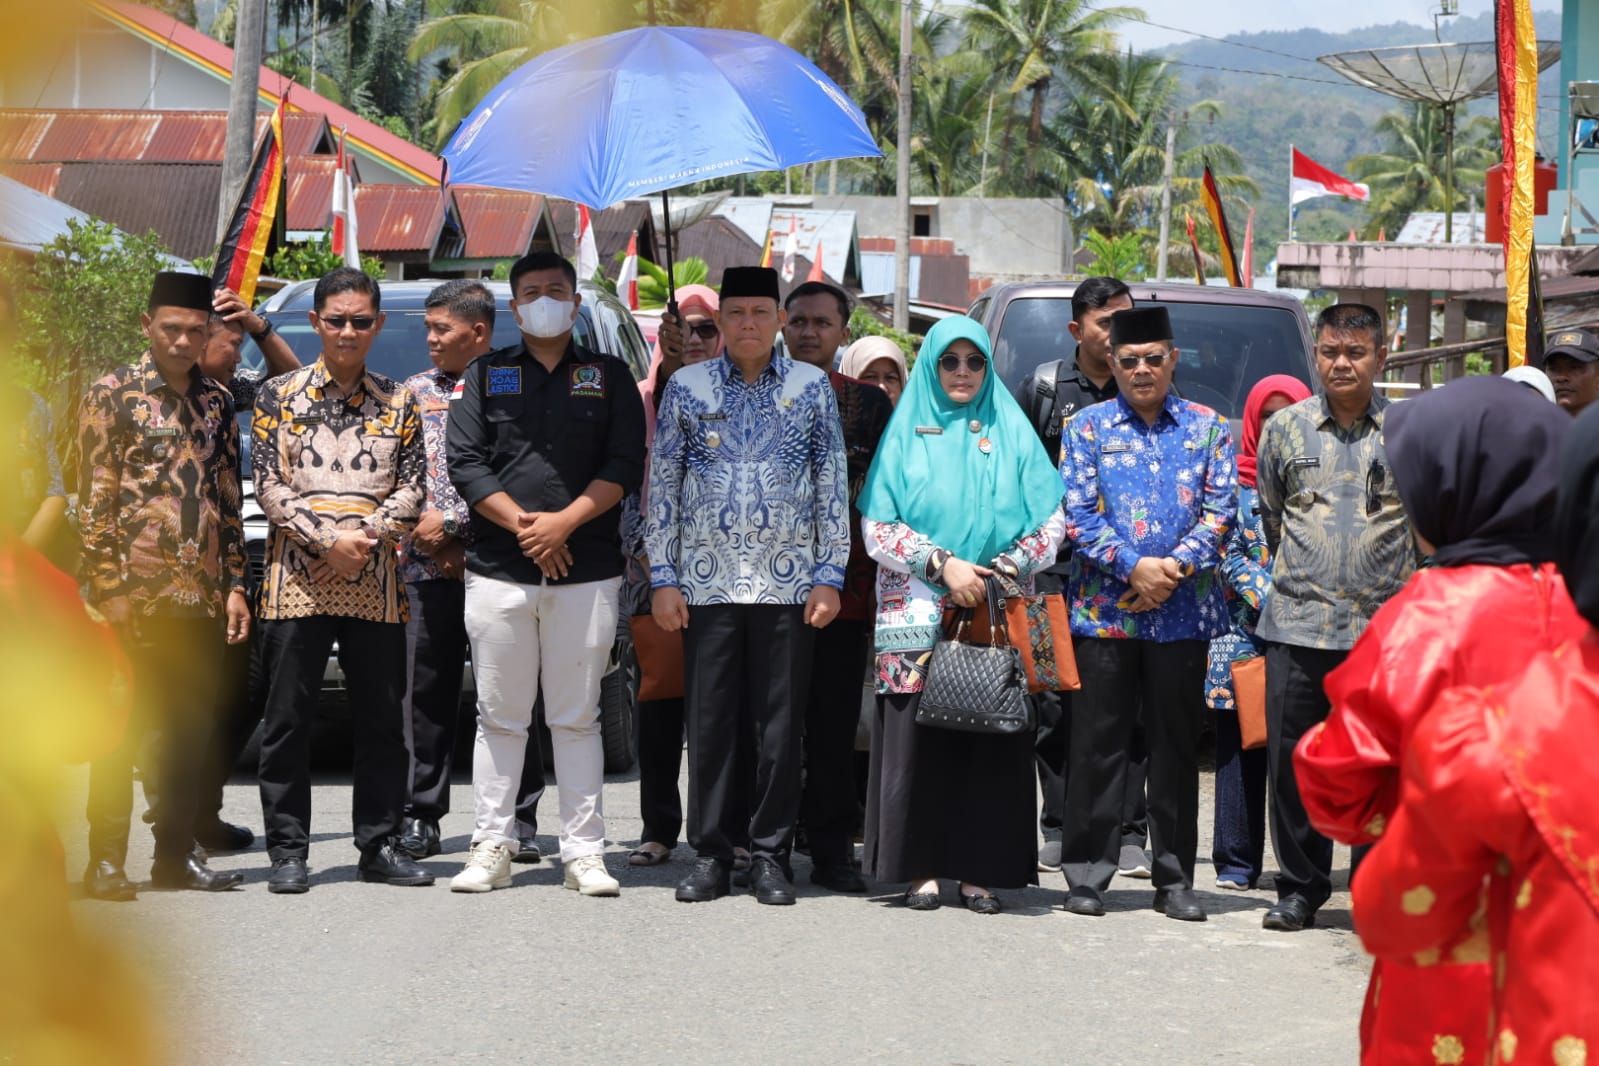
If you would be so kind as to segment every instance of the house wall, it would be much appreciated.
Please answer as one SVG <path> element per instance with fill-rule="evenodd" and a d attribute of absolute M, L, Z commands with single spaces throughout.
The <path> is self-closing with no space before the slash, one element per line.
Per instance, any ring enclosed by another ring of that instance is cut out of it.
<path fill-rule="evenodd" d="M 913 213 L 927 212 L 930 231 L 923 236 L 952 239 L 957 252 L 968 257 L 972 275 L 1059 275 L 1069 271 L 1070 254 L 1075 243 L 1070 222 L 1060 201 L 1044 199 L 913 197 Z M 857 232 L 863 237 L 894 237 L 897 233 L 897 206 L 895 197 L 855 196 L 814 196 L 810 200 L 817 209 L 845 208 L 857 211 Z"/>

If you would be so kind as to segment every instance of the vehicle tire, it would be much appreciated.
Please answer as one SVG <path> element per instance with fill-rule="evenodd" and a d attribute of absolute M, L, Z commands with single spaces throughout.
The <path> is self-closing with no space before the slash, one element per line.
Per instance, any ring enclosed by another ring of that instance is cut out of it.
<path fill-rule="evenodd" d="M 604 750 L 604 769 L 606 774 L 622 774 L 632 769 L 636 760 L 635 731 L 635 709 L 638 684 L 637 662 L 630 638 L 619 638 L 616 653 L 617 666 L 602 678 L 600 697 L 600 713 Z"/>

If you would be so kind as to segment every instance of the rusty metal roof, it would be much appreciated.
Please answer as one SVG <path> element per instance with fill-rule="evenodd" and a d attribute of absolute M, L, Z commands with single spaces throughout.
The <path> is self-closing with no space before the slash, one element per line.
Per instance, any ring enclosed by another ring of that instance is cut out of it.
<path fill-rule="evenodd" d="M 641 201 L 629 201 L 598 212 L 590 212 L 601 267 L 609 274 L 615 270 L 615 255 L 625 251 L 632 233 L 636 230 L 639 238 L 638 249 L 640 256 L 657 263 L 657 245 L 649 204 Z M 578 213 L 577 204 L 553 198 L 547 202 L 547 210 L 562 254 L 573 254 Z"/>
<path fill-rule="evenodd" d="M 356 200 L 359 246 L 364 253 L 419 253 L 424 259 L 429 258 L 445 228 L 447 207 L 438 187 L 414 185 L 382 184 L 364 184 L 357 187 Z"/>
<path fill-rule="evenodd" d="M 34 162 L 101 162 L 120 161 L 218 163 L 223 160 L 227 117 L 224 111 L 62 110 L 0 109 L 0 159 Z M 326 117 L 319 113 L 291 112 L 284 117 L 285 155 L 294 156 L 335 151 L 335 144 Z M 268 120 L 267 115 L 258 115 L 256 129 L 257 137 Z"/>
<path fill-rule="evenodd" d="M 332 197 L 337 160 L 335 156 L 317 155 L 289 157 L 286 163 L 285 178 L 287 189 L 287 203 L 286 230 L 301 231 L 326 229 L 331 225 Z"/>
<path fill-rule="evenodd" d="M 159 235 L 169 252 L 186 259 L 213 254 L 216 250 L 217 202 L 222 178 L 219 164 L 187 164 L 127 162 L 62 163 L 55 198 L 136 235 L 150 230 Z"/>
<path fill-rule="evenodd" d="M 46 195 L 55 197 L 61 170 L 61 164 L 24 164 L 2 163 L 0 167 L 0 173 L 33 189 Z"/>
<path fill-rule="evenodd" d="M 545 198 L 538 194 L 476 186 L 450 186 L 465 235 L 464 259 L 515 259 L 527 253 L 533 242 L 534 234 L 545 208 Z"/>

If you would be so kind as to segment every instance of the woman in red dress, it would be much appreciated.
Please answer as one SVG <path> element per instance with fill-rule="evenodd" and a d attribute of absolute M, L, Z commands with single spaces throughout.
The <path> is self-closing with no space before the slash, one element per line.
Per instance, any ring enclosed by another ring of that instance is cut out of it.
<path fill-rule="evenodd" d="M 1570 416 L 1529 390 L 1496 377 L 1459 381 L 1392 408 L 1385 429 L 1385 452 L 1419 544 L 1432 561 L 1374 616 L 1345 663 L 1329 676 L 1325 685 L 1333 708 L 1327 720 L 1300 740 L 1293 760 L 1301 797 L 1317 830 L 1345 844 L 1365 845 L 1381 839 L 1398 800 L 1402 742 L 1443 691 L 1456 685 L 1493 683 L 1513 675 L 1538 653 L 1558 646 L 1586 630 L 1553 563 L 1553 522 L 1560 442 L 1570 426 Z M 1491 988 L 1485 953 L 1465 949 L 1435 966 L 1385 958 L 1374 966 L 1361 1024 L 1363 1066 L 1486 1061 L 1488 1036 L 1480 1024 Z M 1435 1048 L 1440 1032 L 1453 1040 Z"/>
<path fill-rule="evenodd" d="M 1407 740 L 1400 801 L 1385 835 L 1354 878 L 1355 923 L 1368 950 L 1384 961 L 1432 962 L 1453 955 L 1488 958 L 1492 978 L 1491 1004 L 1469 1019 L 1469 1030 L 1434 1029 L 1434 1053 L 1469 1046 L 1487 1054 L 1435 1060 L 1575 1066 L 1599 1062 L 1599 814 L 1594 797 L 1593 751 L 1599 744 L 1599 635 L 1591 628 L 1579 639 L 1538 656 L 1515 679 L 1492 686 L 1453 689 L 1430 709 Z M 1589 623 L 1599 623 L 1599 412 L 1580 418 L 1567 441 L 1556 524 L 1557 561 L 1579 611 Z M 1506 631 L 1521 621 L 1506 613 Z"/>

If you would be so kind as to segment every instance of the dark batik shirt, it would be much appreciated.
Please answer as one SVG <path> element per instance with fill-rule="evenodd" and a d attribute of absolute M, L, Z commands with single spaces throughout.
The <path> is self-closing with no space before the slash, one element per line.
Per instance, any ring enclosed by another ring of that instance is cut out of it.
<path fill-rule="evenodd" d="M 330 615 L 380 622 L 402 622 L 408 619 L 407 597 L 399 578 L 397 548 L 414 527 L 424 498 L 425 447 L 419 411 L 408 389 L 368 369 L 347 395 L 339 388 L 320 359 L 313 365 L 270 380 L 260 388 L 254 415 L 252 461 L 257 499 L 270 523 L 265 579 L 258 611 L 264 620 Z M 328 550 L 341 532 L 366 529 L 376 532 L 379 542 L 357 578 L 318 582 L 311 579 L 312 564 Z"/>
<path fill-rule="evenodd" d="M 841 597 L 840 618 L 851 620 L 871 620 L 875 614 L 876 565 L 867 554 L 863 539 L 861 517 L 856 505 L 881 437 L 893 412 L 893 404 L 884 391 L 878 387 L 829 371 L 829 379 L 835 392 L 844 440 L 850 513 L 850 550 Z"/>
<path fill-rule="evenodd" d="M 168 386 L 148 352 L 137 363 L 117 369 L 89 387 L 80 410 L 79 433 L 80 475 L 79 485 L 84 587 L 91 604 L 127 596 L 136 616 L 167 614 L 220 617 L 228 591 L 245 586 L 245 566 L 239 473 L 239 433 L 230 394 L 194 370 L 183 392 Z"/>
<path fill-rule="evenodd" d="M 471 511 L 449 478 L 446 458 L 446 435 L 451 399 L 457 395 L 460 378 L 434 368 L 414 375 L 404 382 L 404 387 L 415 397 L 422 422 L 426 456 L 425 487 L 425 506 L 455 520 L 459 528 L 455 539 L 471 544 Z M 409 538 L 405 542 L 401 557 L 401 578 L 408 582 L 443 579 L 445 574 L 432 558 L 417 550 Z"/>

